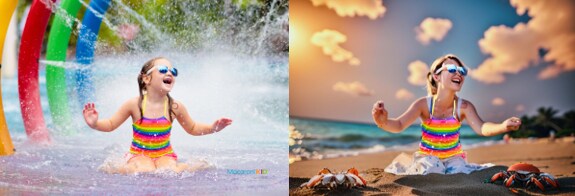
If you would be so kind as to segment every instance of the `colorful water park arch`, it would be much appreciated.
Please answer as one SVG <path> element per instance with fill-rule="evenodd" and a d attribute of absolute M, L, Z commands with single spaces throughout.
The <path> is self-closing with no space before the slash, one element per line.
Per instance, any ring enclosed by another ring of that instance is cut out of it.
<path fill-rule="evenodd" d="M 0 4 L 0 63 L 2 62 L 3 50 L 4 43 L 10 20 L 15 9 L 18 1 L 3 1 Z M 9 155 L 14 153 L 14 148 L 9 134 L 8 129 L 5 118 L 2 100 L 1 85 L 0 87 L 0 155 Z M 1 72 L 1 64 L 0 66 L 0 74 Z"/>
<path fill-rule="evenodd" d="M 47 24 L 52 11 L 47 3 L 54 4 L 55 0 L 46 1 L 34 0 L 30 9 L 28 17 L 22 34 L 18 64 L 18 86 L 20 103 L 25 129 L 29 139 L 36 142 L 50 142 L 50 137 L 44 121 L 40 100 L 39 79 L 39 59 L 42 42 Z M 79 86 L 78 91 L 81 104 L 93 99 L 91 83 L 91 73 L 88 68 L 92 61 L 97 37 L 102 19 L 110 4 L 110 0 L 92 0 L 80 26 L 79 40 L 76 47 L 77 53 L 76 60 L 82 66 L 76 74 L 77 82 Z M 59 13 L 55 16 L 48 43 L 46 58 L 48 62 L 65 62 L 67 49 L 72 28 L 70 18 L 75 20 L 82 3 L 78 0 L 62 0 L 58 5 L 60 9 L 65 10 L 65 14 Z M 67 87 L 65 78 L 66 69 L 56 63 L 49 63 L 46 67 L 46 81 L 49 105 L 54 124 L 61 127 L 70 122 L 70 114 L 68 106 Z M 7 126 L 2 105 L 1 88 L 0 90 L 0 155 L 9 155 L 14 153 L 14 149 Z M 0 46 L 3 46 L 5 37 L 9 22 L 17 4 L 16 0 L 0 1 Z M 2 54 L 2 47 L 0 47 L 0 61 Z"/>

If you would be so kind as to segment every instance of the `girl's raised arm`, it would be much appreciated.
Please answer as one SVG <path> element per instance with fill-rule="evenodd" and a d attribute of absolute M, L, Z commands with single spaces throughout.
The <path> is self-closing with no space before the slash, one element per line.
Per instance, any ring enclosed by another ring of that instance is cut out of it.
<path fill-rule="evenodd" d="M 411 104 L 411 105 L 402 115 L 397 118 L 392 119 L 388 119 L 388 114 L 387 110 L 385 110 L 384 106 L 383 101 L 379 101 L 374 104 L 372 111 L 372 116 L 377 126 L 381 129 L 390 132 L 394 133 L 398 133 L 402 131 L 413 123 L 417 118 L 421 116 L 422 111 L 421 110 L 421 104 L 425 104 L 425 98 L 420 98 Z"/>
<path fill-rule="evenodd" d="M 467 100 L 463 100 L 461 108 L 462 114 L 462 119 L 466 119 L 469 125 L 478 135 L 487 136 L 492 136 L 504 133 L 510 131 L 518 129 L 521 124 L 520 119 L 516 117 L 512 117 L 508 119 L 501 123 L 484 122 L 479 116 L 473 104 Z"/>
<path fill-rule="evenodd" d="M 232 123 L 232 120 L 227 118 L 222 118 L 217 120 L 211 125 L 201 123 L 193 121 L 184 105 L 178 101 L 174 101 L 177 106 L 173 109 L 177 119 L 179 123 L 184 129 L 188 133 L 192 135 L 197 136 L 205 135 L 215 133 L 220 131 Z"/>
<path fill-rule="evenodd" d="M 86 122 L 89 127 L 96 130 L 104 132 L 110 132 L 114 130 L 120 126 L 131 114 L 130 110 L 134 103 L 135 99 L 131 99 L 123 104 L 120 108 L 111 118 L 107 119 L 98 120 L 98 113 L 94 103 L 88 103 L 84 106 L 83 115 Z"/>

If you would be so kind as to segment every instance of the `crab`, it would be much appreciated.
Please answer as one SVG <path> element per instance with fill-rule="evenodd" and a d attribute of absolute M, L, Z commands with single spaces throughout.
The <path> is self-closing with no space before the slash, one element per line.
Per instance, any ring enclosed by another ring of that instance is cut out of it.
<path fill-rule="evenodd" d="M 326 187 L 330 190 L 337 188 L 339 186 L 343 186 L 347 188 L 350 188 L 358 186 L 366 187 L 366 182 L 359 174 L 358 170 L 354 168 L 350 168 L 345 172 L 333 173 L 328 168 L 324 168 L 318 172 L 318 174 L 310 178 L 308 182 L 304 183 L 299 187 L 315 188 L 321 185 Z"/>
<path fill-rule="evenodd" d="M 523 163 L 517 163 L 510 166 L 507 171 L 502 171 L 492 176 L 489 182 L 493 183 L 499 180 L 503 180 L 503 184 L 507 187 L 510 187 L 514 185 L 519 185 L 528 188 L 532 188 L 535 184 L 541 191 L 545 191 L 546 187 L 556 188 L 560 187 L 556 179 L 551 175 L 547 173 L 542 173 L 538 168 L 531 164 Z"/>

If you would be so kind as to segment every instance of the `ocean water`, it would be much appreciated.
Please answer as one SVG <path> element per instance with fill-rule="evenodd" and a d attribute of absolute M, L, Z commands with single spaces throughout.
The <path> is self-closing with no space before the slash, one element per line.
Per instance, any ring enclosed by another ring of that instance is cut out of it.
<path fill-rule="evenodd" d="M 394 150 L 406 150 L 413 151 L 417 150 L 421 136 L 421 130 L 419 125 L 413 125 L 409 127 L 401 133 L 391 133 L 383 131 L 373 124 L 366 124 L 334 121 L 302 118 L 290 117 L 290 132 L 289 151 L 290 163 L 301 160 L 330 158 L 380 152 Z M 460 140 L 465 150 L 473 147 L 493 144 L 500 140 L 502 136 L 485 137 L 477 135 L 468 125 L 462 125 L 460 132 Z"/>
<path fill-rule="evenodd" d="M 58 128 L 52 123 L 46 95 L 44 65 L 41 65 L 40 81 L 41 99 L 45 119 L 53 141 L 49 144 L 34 144 L 27 140 L 21 116 L 16 78 L 2 78 L 3 102 L 8 125 L 16 150 L 14 155 L 0 157 L 0 194 L 87 194 L 117 194 L 126 195 L 159 194 L 182 195 L 229 195 L 248 193 L 259 195 L 275 195 L 288 193 L 288 160 L 284 153 L 287 149 L 288 103 L 288 58 L 280 58 L 244 56 L 222 52 L 206 53 L 165 52 L 161 53 L 97 56 L 93 65 L 96 105 L 100 118 L 110 117 L 126 100 L 139 95 L 136 78 L 143 63 L 152 57 L 166 56 L 180 72 L 171 95 L 185 105 L 194 120 L 203 123 L 211 123 L 219 117 L 233 118 L 233 124 L 218 133 L 204 136 L 190 136 L 175 121 L 173 125 L 171 143 L 181 162 L 193 164 L 204 160 L 213 167 L 206 170 L 178 174 L 167 172 L 127 175 L 105 173 L 100 168 L 125 163 L 124 155 L 129 149 L 132 137 L 131 118 L 114 131 L 107 133 L 95 131 L 86 126 L 81 114 L 82 104 L 77 103 L 77 96 L 71 87 L 68 93 L 74 123 L 64 128 Z M 65 67 L 72 71 L 76 65 L 67 62 Z M 265 174 L 255 174 L 255 171 L 266 171 Z M 69 84 L 73 84 L 73 79 L 68 79 Z"/>

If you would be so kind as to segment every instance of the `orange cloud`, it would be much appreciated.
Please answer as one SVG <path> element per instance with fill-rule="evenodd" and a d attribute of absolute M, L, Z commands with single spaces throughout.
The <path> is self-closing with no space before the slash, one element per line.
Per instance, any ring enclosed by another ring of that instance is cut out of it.
<path fill-rule="evenodd" d="M 374 91 L 368 89 L 361 83 L 357 81 L 349 83 L 339 82 L 338 82 L 331 88 L 335 91 L 337 91 L 347 93 L 356 96 L 369 96 L 373 95 Z"/>
<path fill-rule="evenodd" d="M 538 42 L 539 38 L 534 31 L 521 23 L 512 28 L 501 25 L 501 26 L 490 27 L 484 34 L 484 38 L 479 41 L 479 45 L 482 52 L 486 54 L 491 54 L 492 57 L 487 59 L 474 70 L 470 73 L 473 78 L 486 83 L 502 83 L 505 79 L 503 74 L 507 73 L 511 73 L 515 74 L 529 66 L 530 62 L 534 63 L 538 62 Z"/>
<path fill-rule="evenodd" d="M 381 16 L 385 13 L 386 9 L 382 4 L 382 0 L 311 0 L 313 5 L 316 6 L 326 5 L 329 8 L 335 10 L 338 15 L 342 17 L 354 17 L 355 15 L 362 16 L 366 16 L 373 20 Z"/>
<path fill-rule="evenodd" d="M 518 104 L 515 109 L 517 112 L 521 112 L 525 111 L 525 106 L 522 104 Z"/>
<path fill-rule="evenodd" d="M 505 104 L 506 103 L 505 100 L 499 97 L 497 97 L 492 100 L 492 105 L 497 106 L 501 106 Z"/>
<path fill-rule="evenodd" d="M 414 95 L 414 94 L 407 90 L 403 88 L 402 88 L 398 90 L 395 95 L 396 99 L 401 100 L 409 100 L 413 99 Z"/>
<path fill-rule="evenodd" d="M 316 32 L 311 39 L 312 44 L 317 46 L 322 47 L 324 54 L 331 56 L 333 61 L 338 62 L 348 61 L 349 64 L 356 66 L 360 64 L 360 60 L 353 56 L 351 52 L 346 50 L 339 46 L 339 44 L 348 41 L 345 35 L 337 31 L 333 30 L 326 29 L 320 32 Z"/>
<path fill-rule="evenodd" d="M 428 45 L 431 40 L 439 41 L 443 39 L 448 32 L 452 27 L 452 23 L 449 19 L 431 18 L 426 18 L 421 22 L 420 26 L 415 29 L 417 35 L 416 37 L 418 41 L 424 45 Z"/>
<path fill-rule="evenodd" d="M 427 74 L 429 71 L 427 64 L 419 60 L 411 62 L 408 66 L 408 69 L 410 73 L 408 78 L 408 82 L 414 85 L 421 86 L 426 85 L 427 81 Z"/>
<path fill-rule="evenodd" d="M 479 45 L 483 53 L 492 55 L 477 67 L 479 68 L 472 71 L 471 76 L 480 81 L 487 83 L 502 83 L 505 79 L 505 74 L 515 74 L 527 68 L 531 65 L 536 65 L 540 61 L 538 49 L 544 49 L 548 51 L 544 56 L 542 60 L 553 63 L 545 68 L 538 74 L 538 79 L 546 79 L 553 78 L 564 72 L 575 70 L 575 28 L 575 24 L 572 20 L 575 16 L 575 2 L 570 0 L 544 1 L 533 1 L 527 0 L 523 1 L 511 0 L 511 4 L 516 7 L 517 14 L 522 15 L 527 12 L 531 18 L 526 24 L 520 23 L 512 28 L 503 26 L 498 26 L 490 27 L 485 33 L 483 38 L 479 41 Z"/>

